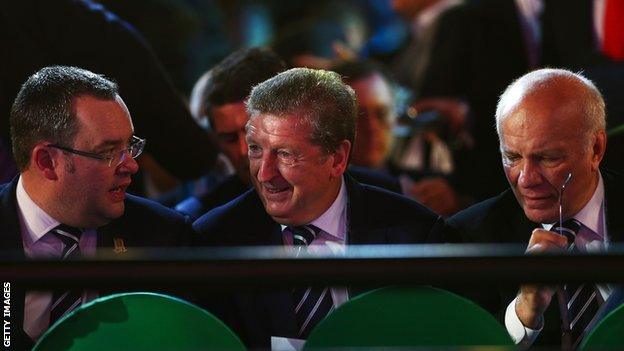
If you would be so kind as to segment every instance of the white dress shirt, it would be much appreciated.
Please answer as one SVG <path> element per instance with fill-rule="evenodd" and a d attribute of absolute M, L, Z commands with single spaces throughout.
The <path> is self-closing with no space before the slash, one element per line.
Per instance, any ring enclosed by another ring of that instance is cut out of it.
<path fill-rule="evenodd" d="M 604 203 L 604 183 L 601 175 L 599 175 L 599 182 L 592 197 L 584 207 L 576 214 L 572 217 L 583 224 L 575 240 L 575 245 L 580 251 L 595 252 L 605 251 L 608 247 L 609 241 L 606 223 Z M 529 347 L 536 339 L 542 329 L 532 329 L 523 325 L 517 315 L 515 307 L 517 299 L 516 297 L 507 307 L 505 315 L 505 325 L 508 332 L 515 343 L 523 347 Z M 612 289 L 609 285 L 596 285 L 604 301 L 606 301 L 611 293 Z M 542 224 L 542 227 L 548 231 L 554 225 L 552 224 Z"/>
<path fill-rule="evenodd" d="M 16 187 L 16 196 L 21 235 L 25 256 L 30 259 L 41 259 L 60 258 L 64 247 L 62 241 L 54 234 L 48 233 L 61 223 L 50 216 L 33 201 L 24 188 L 21 176 Z M 50 308 L 52 301 L 52 293 L 48 291 L 28 291 L 25 296 L 23 329 L 31 339 L 36 340 L 49 328 Z M 79 245 L 83 255 L 94 255 L 96 247 L 96 232 L 93 228 L 85 231 L 81 236 Z M 83 302 L 95 298 L 94 292 L 85 293 Z"/>
<path fill-rule="evenodd" d="M 336 198 L 330 207 L 319 217 L 308 224 L 313 225 L 322 230 L 308 247 L 308 252 L 315 253 L 324 253 L 339 254 L 344 253 L 346 245 L 347 235 L 347 206 L 348 198 L 345 184 L 343 176 L 340 190 Z M 348 300 L 348 290 L 344 287 L 332 287 L 331 290 L 334 307 L 338 307 Z M 283 235 L 283 241 L 285 246 L 293 246 L 292 235 Z M 286 227 L 285 225 L 281 225 L 283 232 Z"/>

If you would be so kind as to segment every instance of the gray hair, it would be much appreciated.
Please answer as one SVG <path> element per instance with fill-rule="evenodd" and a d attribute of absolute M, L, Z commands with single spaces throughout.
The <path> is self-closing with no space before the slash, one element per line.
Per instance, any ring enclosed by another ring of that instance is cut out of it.
<path fill-rule="evenodd" d="M 293 68 L 261 83 L 253 88 L 247 103 L 247 109 L 251 119 L 261 114 L 269 114 L 284 117 L 295 114 L 301 114 L 303 121 L 309 123 L 313 130 L 310 140 L 313 144 L 319 145 L 328 154 L 334 152 L 343 140 L 347 140 L 353 145 L 355 135 L 357 106 L 355 94 L 352 88 L 342 82 L 341 78 L 337 73 L 329 71 L 304 68 Z"/>
<path fill-rule="evenodd" d="M 557 83 L 562 83 L 566 85 L 566 91 L 561 91 L 565 99 L 562 103 L 576 99 L 582 102 L 584 111 L 584 129 L 588 134 L 606 128 L 605 102 L 601 94 L 592 81 L 588 79 L 581 74 L 562 69 L 545 68 L 533 71 L 521 77 L 508 86 L 499 99 L 496 111 L 496 127 L 499 140 L 501 136 L 501 125 L 503 120 L 507 117 L 527 98 L 536 96 L 548 89 L 552 89 L 553 85 Z"/>
<path fill-rule="evenodd" d="M 43 68 L 28 78 L 21 88 L 12 106 L 10 114 L 10 130 L 14 157 L 19 170 L 23 171 L 28 167 L 32 150 L 37 143 L 44 140 L 52 143 L 64 145 L 71 145 L 78 130 L 78 123 L 72 104 L 74 98 L 86 95 L 108 100 L 114 100 L 118 94 L 117 84 L 103 76 L 81 68 L 64 66 L 53 66 Z"/>

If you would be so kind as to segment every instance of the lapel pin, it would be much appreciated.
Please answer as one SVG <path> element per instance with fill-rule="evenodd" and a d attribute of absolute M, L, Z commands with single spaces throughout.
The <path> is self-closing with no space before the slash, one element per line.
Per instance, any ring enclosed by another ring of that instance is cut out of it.
<path fill-rule="evenodd" d="M 124 240 L 121 238 L 115 238 L 113 239 L 114 243 L 114 252 L 117 253 L 122 253 L 127 252 L 127 248 L 126 248 Z"/>

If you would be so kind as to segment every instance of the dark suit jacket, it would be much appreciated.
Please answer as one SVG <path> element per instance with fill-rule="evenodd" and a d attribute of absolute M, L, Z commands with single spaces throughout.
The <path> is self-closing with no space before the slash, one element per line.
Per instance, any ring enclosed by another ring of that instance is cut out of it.
<path fill-rule="evenodd" d="M 518 243 L 527 244 L 531 235 L 532 230 L 540 226 L 538 223 L 533 223 L 525 216 L 512 191 L 508 189 L 500 195 L 486 200 L 458 213 L 446 221 L 448 226 L 445 230 L 446 239 L 450 241 L 457 241 L 469 243 Z M 624 180 L 624 176 L 603 170 L 602 174 L 604 182 L 607 224 L 607 230 L 612 242 L 619 242 L 623 240 L 624 226 L 624 218 L 621 214 L 621 204 L 624 194 L 624 189 L 621 184 Z M 497 289 L 489 289 L 480 291 L 469 290 L 460 292 L 474 300 L 492 313 L 496 315 L 503 321 L 505 309 L 517 294 L 519 286 L 502 286 Z M 544 328 L 536 341 L 535 346 L 547 346 L 560 345 L 561 341 L 561 329 L 558 304 L 555 297 L 545 314 L 545 321 Z"/>
<path fill-rule="evenodd" d="M 348 197 L 348 224 L 347 243 L 351 245 L 374 244 L 400 244 L 434 242 L 439 242 L 438 235 L 444 222 L 440 217 L 416 202 L 407 198 L 376 187 L 361 184 L 345 175 Z M 266 292 L 239 292 L 205 303 L 206 307 L 225 321 L 242 339 L 250 347 L 267 348 L 270 344 L 270 336 L 296 337 L 296 323 L 291 292 L 283 290 Z M 198 219 L 192 226 L 199 234 L 197 245 L 222 246 L 242 246 L 283 245 L 281 227 L 265 211 L 260 199 L 253 189 L 225 205 L 217 208 Z"/>
<path fill-rule="evenodd" d="M 124 215 L 104 226 L 97 229 L 97 248 L 104 248 L 114 247 L 113 239 L 122 238 L 126 246 L 130 251 L 132 247 L 157 247 L 180 246 L 188 245 L 192 231 L 189 220 L 181 215 L 154 202 L 128 194 L 125 203 L 125 210 Z M 20 228 L 15 191 L 18 179 L 14 179 L 11 183 L 0 185 L 0 250 L 16 250 L 17 255 L 25 258 Z M 14 284 L 11 284 L 12 338 L 12 349 L 19 350 L 32 346 L 30 339 L 23 331 L 24 290 Z"/>

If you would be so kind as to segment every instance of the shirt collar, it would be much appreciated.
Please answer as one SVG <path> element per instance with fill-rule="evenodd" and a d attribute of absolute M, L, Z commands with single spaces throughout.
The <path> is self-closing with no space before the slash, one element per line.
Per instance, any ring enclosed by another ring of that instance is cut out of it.
<path fill-rule="evenodd" d="M 347 207 L 347 194 L 345 182 L 343 177 L 341 182 L 341 186 L 338 195 L 330 207 L 319 217 L 309 223 L 319 228 L 326 234 L 336 239 L 335 241 L 346 242 L 347 216 L 346 217 Z M 282 231 L 288 226 L 281 225 Z"/>
<path fill-rule="evenodd" d="M 28 194 L 23 186 L 22 179 L 20 175 L 16 190 L 16 197 L 18 208 L 18 212 L 23 225 L 22 234 L 23 239 L 30 243 L 36 242 L 51 230 L 60 224 L 60 223 L 49 215 L 34 202 Z"/>
<path fill-rule="evenodd" d="M 593 195 L 586 205 L 576 214 L 573 217 L 579 221 L 585 226 L 594 232 L 604 237 L 604 228 L 602 224 L 604 215 L 603 207 L 604 195 L 604 183 L 601 175 L 599 173 L 599 182 Z"/>

